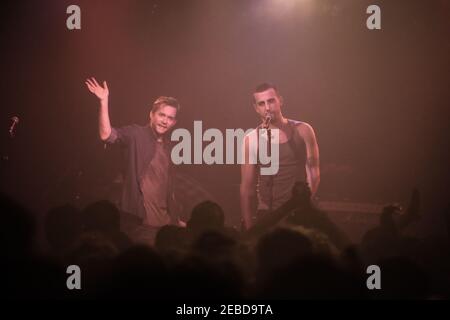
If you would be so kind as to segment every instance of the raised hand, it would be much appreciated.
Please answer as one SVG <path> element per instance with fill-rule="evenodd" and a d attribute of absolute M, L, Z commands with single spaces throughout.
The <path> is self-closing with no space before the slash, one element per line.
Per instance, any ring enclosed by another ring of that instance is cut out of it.
<path fill-rule="evenodd" d="M 103 86 L 99 85 L 95 78 L 93 77 L 91 78 L 86 80 L 85 82 L 90 92 L 94 94 L 101 100 L 108 98 L 109 92 L 109 90 L 106 81 L 103 82 Z"/>
<path fill-rule="evenodd" d="M 396 206 L 391 205 L 384 208 L 381 218 L 381 223 L 386 225 L 394 223 L 395 220 L 396 227 L 400 230 L 406 227 L 413 222 L 420 219 L 420 193 L 418 189 L 414 187 L 411 197 L 410 201 L 406 210 L 402 212 L 400 208 Z M 394 218 L 394 214 L 398 215 L 395 218 Z"/>
<path fill-rule="evenodd" d="M 405 214 L 408 218 L 408 222 L 411 221 L 418 220 L 420 217 L 420 194 L 418 189 L 414 188 L 412 192 L 410 201 L 407 209 L 405 213 Z"/>
<path fill-rule="evenodd" d="M 292 189 L 291 199 L 278 208 L 270 213 L 259 217 L 257 222 L 246 231 L 245 236 L 249 238 L 254 237 L 261 234 L 277 224 L 281 220 L 291 214 L 293 210 L 300 207 L 304 209 L 308 209 L 311 205 L 311 192 L 307 182 L 300 181 L 296 182 Z"/>

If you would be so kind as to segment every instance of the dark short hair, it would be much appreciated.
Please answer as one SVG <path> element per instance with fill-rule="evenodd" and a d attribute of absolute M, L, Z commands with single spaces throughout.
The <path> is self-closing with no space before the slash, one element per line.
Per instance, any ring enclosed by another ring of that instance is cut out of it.
<path fill-rule="evenodd" d="M 191 230 L 194 229 L 198 230 L 200 229 L 215 228 L 219 228 L 224 227 L 224 213 L 221 207 L 217 203 L 210 201 L 205 201 L 196 205 L 192 210 L 191 217 L 187 223 L 187 227 Z"/>
<path fill-rule="evenodd" d="M 257 93 L 265 91 L 270 89 L 274 89 L 278 95 L 279 93 L 277 86 L 271 83 L 264 82 L 266 83 L 262 83 L 258 85 L 257 85 L 254 91 L 254 93 Z"/>
<path fill-rule="evenodd" d="M 270 89 L 272 89 L 277 93 L 275 94 L 279 95 L 279 92 L 277 86 L 272 83 L 265 82 L 256 86 L 253 92 L 253 94 L 256 93 L 258 93 L 266 91 Z M 252 98 L 253 102 L 255 102 L 254 97 Z"/>
<path fill-rule="evenodd" d="M 161 106 L 165 105 L 173 107 L 177 109 L 177 113 L 179 111 L 180 107 L 180 105 L 176 98 L 164 96 L 161 96 L 157 98 L 153 104 L 151 112 L 153 113 L 157 111 Z"/>

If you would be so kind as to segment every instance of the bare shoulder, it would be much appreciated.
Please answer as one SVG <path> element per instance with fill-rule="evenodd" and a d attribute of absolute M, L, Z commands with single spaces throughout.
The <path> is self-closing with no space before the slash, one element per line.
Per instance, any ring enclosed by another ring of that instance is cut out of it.
<path fill-rule="evenodd" d="M 250 129 L 245 132 L 245 137 L 246 139 L 255 135 L 256 135 L 257 129 Z"/>
<path fill-rule="evenodd" d="M 256 139 L 257 133 L 257 129 L 253 129 L 249 130 L 245 133 L 244 140 L 245 145 L 248 145 L 250 140 Z"/>
<path fill-rule="evenodd" d="M 314 129 L 313 128 L 309 123 L 301 121 L 295 121 L 295 126 L 299 133 L 304 139 L 313 138 L 315 137 Z"/>

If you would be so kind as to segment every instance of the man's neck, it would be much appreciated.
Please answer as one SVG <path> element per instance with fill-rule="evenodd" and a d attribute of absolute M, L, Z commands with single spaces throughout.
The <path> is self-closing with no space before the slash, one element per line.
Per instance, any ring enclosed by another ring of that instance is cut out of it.
<path fill-rule="evenodd" d="M 163 135 L 158 134 L 155 129 L 154 129 L 152 125 L 150 125 L 150 128 L 154 136 L 156 141 L 160 142 L 164 142 L 164 140 L 165 140 Z"/>
<path fill-rule="evenodd" d="M 282 116 L 281 116 L 278 118 L 272 119 L 272 120 L 269 125 L 269 128 L 275 128 L 282 129 L 288 122 L 288 120 Z M 264 121 L 263 122 L 264 124 Z"/>

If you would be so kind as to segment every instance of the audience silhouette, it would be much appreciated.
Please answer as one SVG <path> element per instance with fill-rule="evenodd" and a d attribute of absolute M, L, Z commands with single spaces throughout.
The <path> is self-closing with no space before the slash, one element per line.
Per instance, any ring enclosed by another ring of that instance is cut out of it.
<path fill-rule="evenodd" d="M 82 210 L 68 204 L 50 209 L 43 220 L 45 234 L 48 245 L 46 249 L 35 247 L 37 227 L 34 214 L 6 196 L 0 196 L 0 204 L 3 222 L 0 231 L 3 282 L 9 298 L 68 299 L 118 298 L 129 299 L 184 299 L 188 300 L 245 299 L 444 299 L 450 298 L 450 242 L 448 238 L 419 238 L 403 232 L 421 217 L 419 190 L 414 189 L 409 204 L 404 212 L 394 206 L 386 206 L 380 216 L 379 224 L 366 232 L 361 243 L 351 243 L 343 232 L 332 223 L 326 213 L 314 207 L 307 184 L 298 182 L 293 190 L 291 199 L 278 210 L 264 217 L 251 229 L 245 232 L 225 226 L 225 213 L 217 203 L 206 201 L 195 206 L 185 227 L 168 225 L 159 230 L 153 243 L 144 244 L 132 240 L 123 227 L 125 216 L 109 201 L 100 201 L 90 204 Z M 68 290 L 66 286 L 66 268 L 70 265 L 78 265 L 82 271 L 82 290 Z M 382 290 L 369 290 L 366 285 L 367 278 L 366 267 L 375 264 L 382 270 Z"/>

